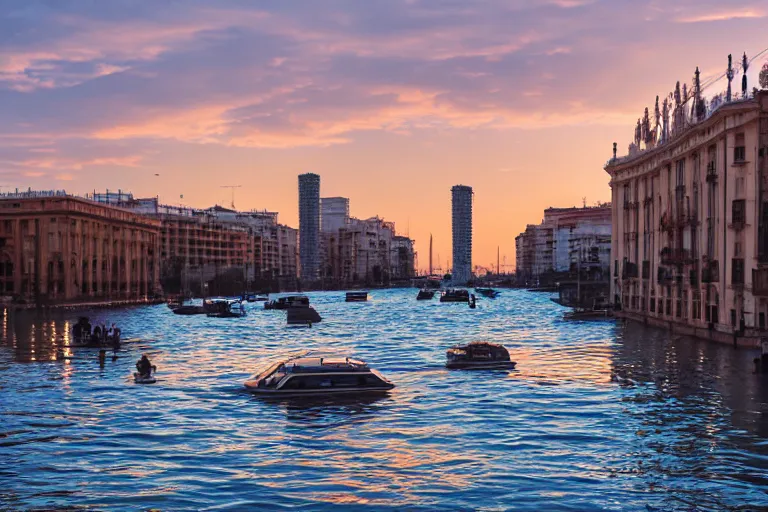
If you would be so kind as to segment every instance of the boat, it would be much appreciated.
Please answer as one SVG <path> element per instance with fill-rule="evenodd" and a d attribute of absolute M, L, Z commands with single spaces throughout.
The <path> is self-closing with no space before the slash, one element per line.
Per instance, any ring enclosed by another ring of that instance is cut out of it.
<path fill-rule="evenodd" d="M 103 348 L 111 348 L 116 349 L 120 347 L 121 341 L 121 330 L 113 324 L 112 328 L 109 328 L 105 325 L 96 325 L 92 328 L 90 321 L 88 317 L 80 317 L 77 323 L 72 327 L 72 341 L 71 345 L 80 347 Z"/>
<path fill-rule="evenodd" d="M 153 374 L 143 376 L 137 372 L 134 372 L 133 377 L 134 375 L 134 382 L 137 384 L 151 384 L 156 383 L 156 379 Z"/>
<path fill-rule="evenodd" d="M 183 297 L 179 296 L 175 296 L 168 299 L 167 304 L 168 308 L 172 310 L 179 307 L 183 305 Z"/>
<path fill-rule="evenodd" d="M 440 298 L 440 302 L 462 302 L 469 303 L 470 299 L 468 290 L 464 289 L 448 289 L 443 291 Z"/>
<path fill-rule="evenodd" d="M 475 287 L 475 291 L 481 295 L 488 298 L 495 298 L 501 293 L 491 288 Z"/>
<path fill-rule="evenodd" d="M 300 397 L 339 395 L 361 395 L 386 392 L 394 388 L 393 384 L 377 371 L 370 368 L 365 362 L 341 356 L 321 357 L 301 356 L 277 362 L 261 373 L 253 377 L 244 383 L 245 388 L 252 393 L 263 396 Z"/>
<path fill-rule="evenodd" d="M 426 289 L 420 289 L 417 295 L 417 300 L 429 300 L 433 299 L 435 292 L 434 290 Z"/>
<path fill-rule="evenodd" d="M 345 302 L 363 302 L 367 301 L 368 297 L 368 292 L 364 291 L 358 291 L 354 292 L 346 292 Z"/>
<path fill-rule="evenodd" d="M 230 299 L 206 299 L 203 304 L 203 307 L 208 317 L 225 318 L 240 317 L 245 316 L 246 312 L 242 301 Z"/>
<path fill-rule="evenodd" d="M 290 307 L 286 310 L 287 314 L 287 325 L 306 325 L 311 326 L 312 323 L 317 323 L 322 321 L 322 319 L 315 309 L 310 306 L 304 307 Z"/>
<path fill-rule="evenodd" d="M 451 348 L 447 352 L 447 358 L 446 367 L 450 369 L 515 369 L 516 363 L 511 361 L 509 353 L 506 348 L 499 344 L 487 342 L 472 342 L 466 345 L 457 345 Z"/>
<path fill-rule="evenodd" d="M 206 314 L 205 306 L 199 305 L 195 305 L 189 304 L 177 307 L 172 310 L 174 314 L 181 315 L 189 315 Z"/>
<path fill-rule="evenodd" d="M 264 308 L 267 310 L 282 310 L 287 309 L 290 307 L 308 307 L 310 302 L 308 297 L 304 295 L 291 295 L 282 297 L 264 303 Z"/>

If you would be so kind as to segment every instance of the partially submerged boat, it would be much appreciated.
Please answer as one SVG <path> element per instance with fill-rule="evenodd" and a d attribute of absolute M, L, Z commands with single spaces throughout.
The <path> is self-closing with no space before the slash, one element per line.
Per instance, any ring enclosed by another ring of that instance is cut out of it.
<path fill-rule="evenodd" d="M 203 304 L 203 307 L 208 317 L 224 318 L 241 317 L 246 315 L 244 304 L 240 300 L 228 299 L 206 299 Z"/>
<path fill-rule="evenodd" d="M 476 287 L 475 291 L 481 295 L 488 298 L 495 298 L 501 293 L 491 288 L 479 287 L 480 288 Z"/>
<path fill-rule="evenodd" d="M 282 310 L 287 309 L 290 307 L 309 307 L 310 302 L 308 297 L 304 295 L 291 295 L 287 296 L 281 297 L 264 303 L 264 308 L 267 310 Z"/>
<path fill-rule="evenodd" d="M 463 302 L 468 303 L 470 302 L 470 298 L 468 290 L 464 289 L 448 289 L 443 291 L 440 298 L 440 302 Z"/>
<path fill-rule="evenodd" d="M 291 307 L 286 310 L 287 314 L 287 325 L 303 325 L 310 326 L 314 323 L 321 322 L 322 319 L 315 309 L 310 306 L 304 307 Z"/>
<path fill-rule="evenodd" d="M 517 363 L 511 361 L 509 353 L 506 348 L 499 344 L 487 342 L 472 342 L 466 345 L 457 345 L 451 348 L 447 352 L 447 358 L 446 367 L 450 369 L 514 369 Z"/>
<path fill-rule="evenodd" d="M 252 393 L 264 396 L 301 397 L 339 395 L 358 395 L 387 392 L 395 386 L 382 375 L 362 361 L 340 356 L 320 357 L 303 356 L 277 362 L 264 371 L 244 383 L 245 388 Z"/>
<path fill-rule="evenodd" d="M 364 291 L 356 291 L 352 292 L 346 292 L 345 302 L 363 302 L 367 301 L 368 297 L 368 292 Z"/>
<path fill-rule="evenodd" d="M 420 289 L 417 295 L 417 300 L 430 300 L 434 298 L 435 292 L 434 290 L 424 288 L 426 289 Z"/>

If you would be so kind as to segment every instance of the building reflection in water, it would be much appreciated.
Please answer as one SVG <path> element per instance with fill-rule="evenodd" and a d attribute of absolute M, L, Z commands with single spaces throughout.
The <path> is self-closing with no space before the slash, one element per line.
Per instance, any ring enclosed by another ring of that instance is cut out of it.
<path fill-rule="evenodd" d="M 629 322 L 621 326 L 613 362 L 614 379 L 627 392 L 623 398 L 624 411 L 637 423 L 636 437 L 628 457 L 634 464 L 632 471 L 646 475 L 644 480 L 650 489 L 667 485 L 673 501 L 686 492 L 685 479 L 720 481 L 733 480 L 732 485 L 755 485 L 755 474 L 763 474 L 758 479 L 762 485 L 768 486 L 768 447 L 758 441 L 768 436 L 768 420 L 764 406 L 768 397 L 768 380 L 766 376 L 752 373 L 754 352 L 686 337 L 672 336 L 664 331 Z M 698 497 L 697 502 L 716 508 L 724 505 L 717 491 Z M 741 464 L 745 470 L 739 474 L 721 474 L 722 468 Z M 753 458 L 748 465 L 740 461 L 757 451 L 763 458 Z M 734 459 L 724 464 L 723 458 Z"/>

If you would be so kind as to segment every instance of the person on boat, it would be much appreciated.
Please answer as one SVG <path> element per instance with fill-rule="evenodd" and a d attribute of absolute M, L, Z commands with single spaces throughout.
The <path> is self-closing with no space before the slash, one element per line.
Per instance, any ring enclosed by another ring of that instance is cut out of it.
<path fill-rule="evenodd" d="M 102 328 L 98 325 L 94 328 L 92 333 L 90 339 L 91 344 L 99 344 L 101 343 L 102 335 Z"/>
<path fill-rule="evenodd" d="M 156 366 L 152 365 L 145 353 L 141 358 L 136 364 L 136 367 L 140 376 L 143 377 L 149 377 L 153 371 L 156 371 Z"/>

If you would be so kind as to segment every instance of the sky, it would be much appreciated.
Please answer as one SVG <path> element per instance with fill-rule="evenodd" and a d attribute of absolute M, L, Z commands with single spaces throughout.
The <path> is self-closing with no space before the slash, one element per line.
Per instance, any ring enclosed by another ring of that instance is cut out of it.
<path fill-rule="evenodd" d="M 365 218 L 376 215 L 395 222 L 399 233 L 415 238 L 420 269 L 428 266 L 429 235 L 434 235 L 434 260 L 445 268 L 451 256 L 451 187 L 458 183 L 474 187 L 474 265 L 495 266 L 498 246 L 504 271 L 514 269 L 514 237 L 530 223 L 540 223 L 544 209 L 610 201 L 609 179 L 603 168 L 616 141 L 624 154 L 643 110 L 672 91 L 677 80 L 690 84 L 697 65 L 705 79 L 723 73 L 728 54 L 753 56 L 768 47 L 768 3 L 763 0 L 472 0 L 1 0 L 0 19 L 0 189 L 64 189 L 72 193 L 122 189 L 139 197 L 158 196 L 163 203 L 202 207 L 230 203 L 234 184 L 236 208 L 278 210 L 280 222 L 298 227 L 297 174 L 313 171 L 321 176 L 321 196 L 349 196 L 352 216 Z M 768 55 L 764 53 L 749 69 L 750 89 Z M 722 80 L 706 93 L 726 88 Z"/>

